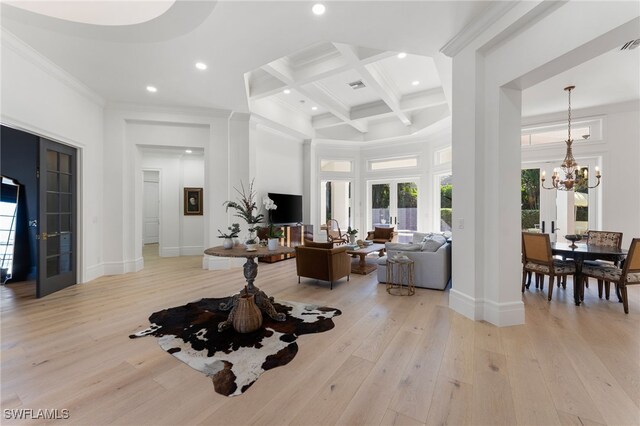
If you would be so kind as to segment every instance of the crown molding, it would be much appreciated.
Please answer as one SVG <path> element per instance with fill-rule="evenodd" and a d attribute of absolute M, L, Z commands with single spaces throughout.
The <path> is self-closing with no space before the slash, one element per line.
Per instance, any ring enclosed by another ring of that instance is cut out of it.
<path fill-rule="evenodd" d="M 65 71 L 12 33 L 1 27 L 0 34 L 3 48 L 8 48 L 19 55 L 26 60 L 39 68 L 49 75 L 55 78 L 69 88 L 94 103 L 101 107 L 105 106 L 105 99 L 82 83 L 73 75 Z"/>
<path fill-rule="evenodd" d="M 234 112 L 230 110 L 212 108 L 192 107 L 176 107 L 138 104 L 134 103 L 118 102 L 106 102 L 105 109 L 123 112 L 148 113 L 170 114 L 192 116 L 211 118 L 216 118 L 229 119 Z"/>
<path fill-rule="evenodd" d="M 519 2 L 513 1 L 500 1 L 494 3 L 487 12 L 467 26 L 444 45 L 439 51 L 449 57 L 454 57 L 473 41 L 517 4 Z"/>

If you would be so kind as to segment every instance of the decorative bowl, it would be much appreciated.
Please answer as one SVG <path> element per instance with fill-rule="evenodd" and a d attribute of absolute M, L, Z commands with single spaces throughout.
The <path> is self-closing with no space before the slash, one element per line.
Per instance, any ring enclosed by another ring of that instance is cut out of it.
<path fill-rule="evenodd" d="M 572 244 L 569 246 L 574 248 L 577 247 L 574 242 L 582 240 L 582 235 L 578 234 L 568 234 L 570 235 L 565 235 L 565 239 L 566 239 L 572 243 Z"/>

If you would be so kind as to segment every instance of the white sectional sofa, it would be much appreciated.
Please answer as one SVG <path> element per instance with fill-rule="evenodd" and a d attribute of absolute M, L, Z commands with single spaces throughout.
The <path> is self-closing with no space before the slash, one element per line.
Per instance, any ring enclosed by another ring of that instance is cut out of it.
<path fill-rule="evenodd" d="M 451 245 L 442 235 L 415 233 L 411 244 L 388 243 L 385 245 L 387 255 L 378 259 L 378 266 L 377 273 L 379 283 L 386 283 L 387 267 L 386 269 L 387 256 L 393 256 L 399 253 L 405 255 L 414 261 L 414 283 L 416 287 L 443 290 L 447 287 L 451 277 Z M 433 240 L 442 241 L 444 244 L 438 246 Z"/>

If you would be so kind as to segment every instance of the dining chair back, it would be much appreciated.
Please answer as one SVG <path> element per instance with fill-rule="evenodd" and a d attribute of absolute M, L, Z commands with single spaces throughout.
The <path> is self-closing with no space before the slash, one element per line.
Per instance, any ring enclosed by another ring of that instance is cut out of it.
<path fill-rule="evenodd" d="M 621 232 L 603 231 L 599 231 L 589 230 L 587 233 L 587 244 L 591 245 L 607 247 L 614 247 L 619 249 L 621 248 L 623 233 Z"/>
<path fill-rule="evenodd" d="M 573 275 L 575 280 L 576 266 L 574 261 L 557 260 L 553 258 L 549 234 L 522 232 L 523 271 L 521 291 L 524 293 L 526 276 L 530 271 L 536 273 L 536 285 L 540 279 L 540 289 L 543 289 L 544 283 L 544 275 L 550 275 L 548 290 L 548 301 L 552 299 L 554 277 L 558 277 L 559 282 L 562 276 Z"/>
<path fill-rule="evenodd" d="M 629 312 L 628 303 L 627 286 L 633 284 L 640 284 L 640 238 L 634 238 L 631 243 L 626 259 L 622 268 L 620 268 L 606 264 L 587 264 L 583 266 L 582 273 L 585 276 L 616 283 L 621 295 L 624 311 L 627 315 Z"/>
<path fill-rule="evenodd" d="M 623 232 L 589 230 L 587 233 L 587 244 L 593 246 L 621 248 L 623 236 Z M 610 282 L 601 280 L 598 280 L 598 294 L 601 299 L 603 295 L 603 285 L 606 299 L 609 300 L 610 290 Z M 615 266 L 619 266 L 618 261 L 611 263 Z M 585 279 L 584 285 L 588 286 L 588 278 Z M 619 298 L 621 299 L 618 288 L 616 288 Z M 587 263 L 593 264 L 593 261 L 587 261 Z M 601 260 L 596 262 L 602 262 Z"/>

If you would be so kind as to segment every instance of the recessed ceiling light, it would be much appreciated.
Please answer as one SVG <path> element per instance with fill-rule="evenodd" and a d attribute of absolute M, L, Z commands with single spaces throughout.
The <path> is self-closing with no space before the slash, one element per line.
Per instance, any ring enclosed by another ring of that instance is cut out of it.
<path fill-rule="evenodd" d="M 206 64 L 201 62 L 197 62 L 195 65 L 196 68 L 200 70 L 205 70 L 207 69 L 207 65 Z"/>
<path fill-rule="evenodd" d="M 420 82 L 416 80 L 417 81 L 413 81 L 411 84 L 414 86 L 416 86 L 420 84 Z"/>
<path fill-rule="evenodd" d="M 403 52 L 399 53 L 398 53 L 397 57 L 400 59 L 404 59 L 407 55 L 407 53 Z"/>
<path fill-rule="evenodd" d="M 325 13 L 326 9 L 324 5 L 320 3 L 316 3 L 312 8 L 312 12 L 316 15 L 322 15 Z"/>
<path fill-rule="evenodd" d="M 317 106 L 313 106 L 310 108 L 314 111 L 315 111 L 319 108 Z"/>
<path fill-rule="evenodd" d="M 188 149 L 184 151 L 186 152 L 185 153 L 189 154 L 192 153 L 192 150 Z"/>
<path fill-rule="evenodd" d="M 291 90 L 290 89 L 286 89 L 282 92 L 285 94 L 290 94 L 291 92 Z"/>
<path fill-rule="evenodd" d="M 153 86 L 147 86 L 146 89 L 148 91 L 152 93 L 153 93 L 157 92 L 157 88 Z"/>

